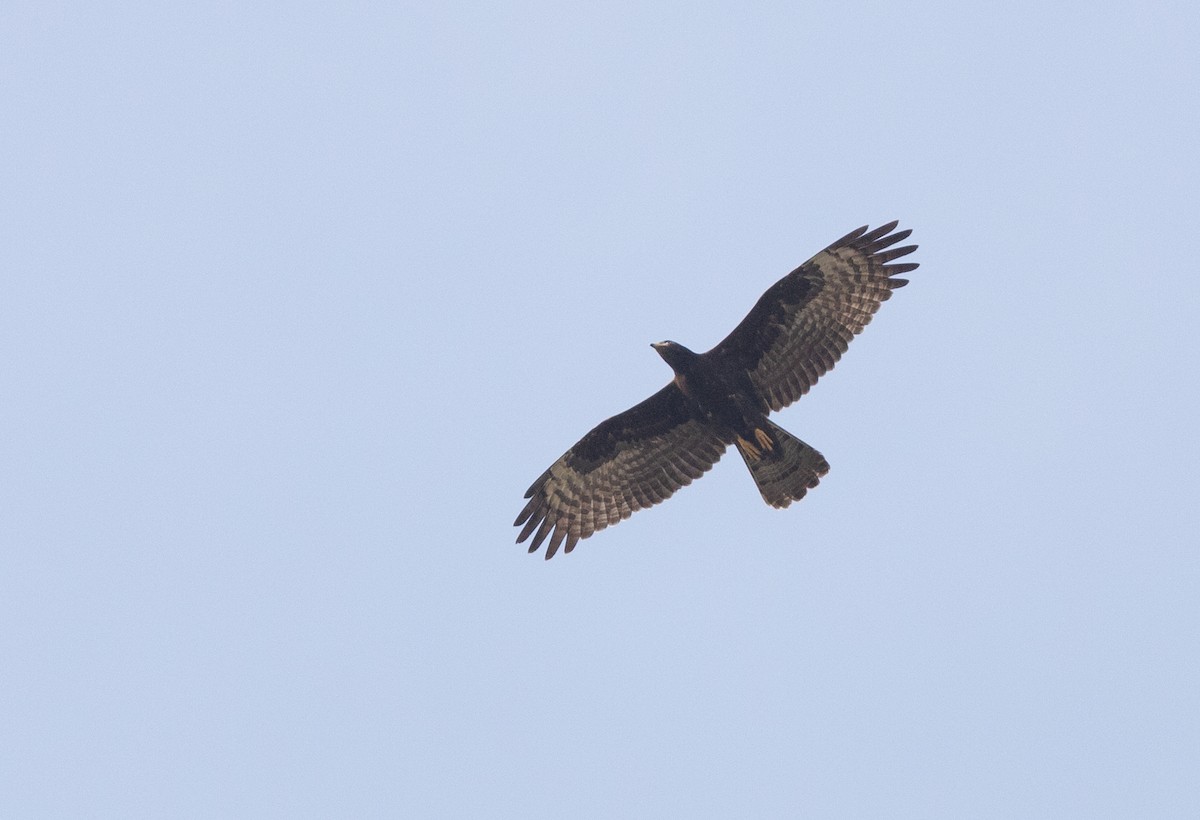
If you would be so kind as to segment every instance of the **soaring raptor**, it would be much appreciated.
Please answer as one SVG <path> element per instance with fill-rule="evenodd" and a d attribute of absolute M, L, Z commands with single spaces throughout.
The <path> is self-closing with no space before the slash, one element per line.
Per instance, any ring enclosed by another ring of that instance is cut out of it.
<path fill-rule="evenodd" d="M 518 544 L 532 536 L 530 554 L 547 541 L 546 559 L 553 557 L 561 545 L 569 554 L 578 541 L 668 497 L 711 468 L 731 444 L 737 447 L 767 504 L 781 509 L 802 498 L 830 468 L 818 451 L 768 420 L 767 415 L 798 400 L 832 367 L 894 289 L 904 286 L 908 280 L 896 277 L 918 268 L 917 262 L 892 263 L 916 250 L 916 245 L 892 247 L 910 236 L 911 230 L 895 231 L 895 221 L 873 230 L 862 227 L 836 241 L 770 287 L 740 324 L 712 350 L 698 354 L 675 342 L 665 341 L 651 345 L 675 372 L 673 380 L 645 401 L 599 424 L 549 467 L 526 492 L 527 503 L 513 524 L 521 527 Z"/>

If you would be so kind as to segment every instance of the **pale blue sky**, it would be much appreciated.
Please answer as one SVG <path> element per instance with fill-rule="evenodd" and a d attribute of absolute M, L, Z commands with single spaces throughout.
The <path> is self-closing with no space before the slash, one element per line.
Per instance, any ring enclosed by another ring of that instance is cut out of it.
<path fill-rule="evenodd" d="M 0 344 L 0 463 L 0 816 L 989 817 L 1195 817 L 1200 815 L 1200 526 L 1197 225 L 1200 220 L 1200 13 L 1194 3 L 481 4 L 14 4 L 0 12 Z M 813 393 L 776 419 L 827 456 L 833 471 L 804 501 L 781 513 L 765 506 L 736 455 L 667 503 L 602 533 L 548 564 L 511 542 L 524 488 L 589 427 L 656 391 L 671 375 L 647 343 L 669 337 L 701 350 L 721 339 L 774 280 L 847 230 L 896 218 L 913 229 L 921 267 Z"/>

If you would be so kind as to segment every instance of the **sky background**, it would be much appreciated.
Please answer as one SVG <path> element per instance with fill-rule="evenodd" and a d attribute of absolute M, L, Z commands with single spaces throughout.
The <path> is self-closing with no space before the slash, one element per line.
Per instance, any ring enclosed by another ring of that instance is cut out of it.
<path fill-rule="evenodd" d="M 17 3 L 0 11 L 0 346 L 0 815 L 8 817 L 1200 817 L 1200 347 L 1195 326 L 1200 292 L 1200 11 L 1195 3 L 320 3 Z M 913 231 L 921 267 L 810 395 L 775 420 L 824 452 L 833 470 L 798 506 L 768 509 L 736 455 L 672 499 L 546 562 L 512 542 L 525 487 L 590 427 L 661 388 L 671 373 L 647 344 L 667 337 L 702 350 L 722 339 L 771 283 L 849 229 L 897 218 Z"/>

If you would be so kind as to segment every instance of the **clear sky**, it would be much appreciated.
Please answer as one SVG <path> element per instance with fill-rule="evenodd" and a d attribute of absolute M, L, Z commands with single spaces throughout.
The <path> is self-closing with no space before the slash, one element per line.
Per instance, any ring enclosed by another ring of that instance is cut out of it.
<path fill-rule="evenodd" d="M 0 815 L 7 817 L 1200 817 L 1200 369 L 1197 225 L 1200 220 L 1200 11 L 1195 3 L 170 3 L 17 3 L 0 11 L 0 391 Z M 896 218 L 913 229 L 921 267 L 810 396 L 775 417 L 832 462 L 822 486 L 785 512 L 765 507 L 737 455 L 673 498 L 547 562 L 514 544 L 512 523 L 529 482 L 593 425 L 658 390 L 671 373 L 647 344 L 667 337 L 701 350 L 721 339 L 775 280 L 847 230 Z"/>

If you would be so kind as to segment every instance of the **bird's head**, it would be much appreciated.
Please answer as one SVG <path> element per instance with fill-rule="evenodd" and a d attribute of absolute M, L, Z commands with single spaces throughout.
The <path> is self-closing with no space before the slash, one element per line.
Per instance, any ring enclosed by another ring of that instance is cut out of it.
<path fill-rule="evenodd" d="M 684 370 L 692 360 L 698 355 L 681 344 L 671 341 L 662 341 L 650 344 L 658 353 L 677 373 Z"/>

